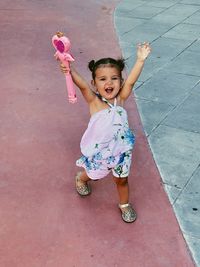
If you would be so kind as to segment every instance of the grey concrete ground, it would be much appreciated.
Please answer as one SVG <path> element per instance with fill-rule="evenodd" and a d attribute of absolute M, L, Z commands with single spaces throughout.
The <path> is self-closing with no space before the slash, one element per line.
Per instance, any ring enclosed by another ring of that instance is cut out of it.
<path fill-rule="evenodd" d="M 196 265 L 200 267 L 200 103 L 200 0 L 123 0 L 117 7 L 114 14 L 114 21 L 123 55 L 126 60 L 128 71 L 131 67 L 135 59 L 135 47 L 138 42 L 149 41 L 152 47 L 152 54 L 146 63 L 145 68 L 138 82 L 135 87 L 135 97 L 148 141 L 162 178 L 164 187 L 169 197 L 169 199 L 173 207 L 185 239 Z"/>

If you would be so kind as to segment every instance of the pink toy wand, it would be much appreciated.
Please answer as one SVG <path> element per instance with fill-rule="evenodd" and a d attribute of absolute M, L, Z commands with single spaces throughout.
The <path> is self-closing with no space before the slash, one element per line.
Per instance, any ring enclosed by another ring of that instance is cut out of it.
<path fill-rule="evenodd" d="M 70 66 L 69 62 L 71 62 L 75 60 L 69 52 L 70 47 L 71 45 L 70 41 L 67 37 L 66 38 L 62 32 L 57 32 L 57 34 L 52 37 L 52 43 L 55 49 L 57 50 L 54 56 L 57 58 L 55 59 L 59 59 L 66 68 L 66 72 L 65 76 L 66 78 L 66 82 L 68 94 L 68 98 L 70 103 L 74 103 L 77 102 L 76 92 L 75 91 L 72 79 L 70 72 Z"/>

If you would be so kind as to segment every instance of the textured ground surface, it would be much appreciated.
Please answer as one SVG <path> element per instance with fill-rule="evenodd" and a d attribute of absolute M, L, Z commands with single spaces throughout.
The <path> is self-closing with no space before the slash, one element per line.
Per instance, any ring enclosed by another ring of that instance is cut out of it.
<path fill-rule="evenodd" d="M 131 199 L 138 213 L 138 219 L 133 225 L 125 224 L 121 219 L 117 206 L 118 200 L 115 186 L 110 178 L 92 184 L 93 192 L 89 198 L 81 199 L 74 190 L 74 176 L 77 170 L 74 163 L 79 154 L 79 141 L 89 119 L 87 107 L 80 95 L 78 104 L 70 105 L 66 100 L 64 77 L 60 73 L 53 56 L 54 51 L 51 45 L 51 37 L 58 30 L 62 30 L 71 38 L 73 46 L 72 52 L 76 60 L 79 71 L 90 81 L 90 75 L 86 67 L 88 60 L 109 55 L 115 57 L 121 53 L 114 30 L 113 11 L 119 1 L 86 1 L 82 2 L 74 0 L 60 1 L 6 1 L 0 3 L 1 42 L 0 40 L 1 58 L 0 64 L 2 76 L 0 106 L 1 121 L 0 204 L 0 266 L 5 267 L 87 267 L 122 267 L 167 267 L 176 266 L 187 267 L 194 266 L 175 217 L 173 210 L 163 189 L 160 176 L 149 149 L 133 98 L 126 104 L 130 115 L 130 123 L 135 129 L 137 140 L 134 152 L 134 162 L 130 177 Z"/>

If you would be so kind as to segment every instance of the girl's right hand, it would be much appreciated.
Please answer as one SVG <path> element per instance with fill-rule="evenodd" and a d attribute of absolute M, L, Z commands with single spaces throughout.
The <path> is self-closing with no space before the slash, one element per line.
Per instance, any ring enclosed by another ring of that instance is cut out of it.
<path fill-rule="evenodd" d="M 60 69 L 62 73 L 66 74 L 68 70 L 67 71 L 67 67 L 62 63 L 60 63 Z"/>

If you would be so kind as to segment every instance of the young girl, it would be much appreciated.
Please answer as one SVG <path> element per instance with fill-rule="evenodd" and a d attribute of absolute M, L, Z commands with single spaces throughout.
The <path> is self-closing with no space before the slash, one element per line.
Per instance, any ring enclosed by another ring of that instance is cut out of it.
<path fill-rule="evenodd" d="M 133 87 L 143 69 L 144 63 L 151 50 L 149 43 L 144 43 L 137 46 L 137 60 L 125 82 L 122 77 L 122 73 L 124 66 L 124 61 L 121 59 L 117 60 L 110 58 L 104 58 L 97 61 L 91 60 L 88 66 L 92 73 L 92 89 L 90 86 L 72 66 L 71 69 L 71 74 L 74 82 L 79 88 L 89 106 L 91 117 L 87 128 L 82 138 L 80 146 L 81 147 L 82 157 L 76 161 L 77 166 L 82 167 L 82 171 L 77 173 L 75 182 L 77 192 L 82 196 L 88 196 L 91 192 L 91 188 L 88 181 L 101 179 L 108 175 L 111 170 L 116 184 L 119 196 L 119 208 L 121 211 L 122 219 L 126 222 L 133 222 L 136 218 L 136 213 L 129 202 L 129 194 L 128 177 L 131 163 L 132 151 L 135 139 L 133 133 L 129 127 L 126 110 L 124 108 L 124 103 L 132 92 Z M 66 71 L 65 67 L 61 65 L 61 69 L 64 73 Z"/>

